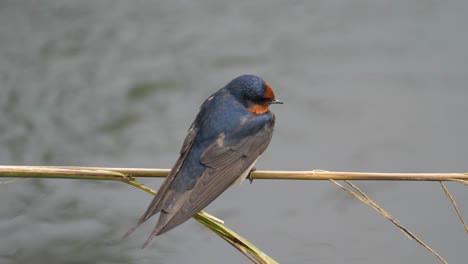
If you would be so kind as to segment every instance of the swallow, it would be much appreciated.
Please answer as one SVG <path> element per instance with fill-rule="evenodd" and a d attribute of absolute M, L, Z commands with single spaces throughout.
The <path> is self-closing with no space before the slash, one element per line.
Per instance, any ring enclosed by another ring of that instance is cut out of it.
<path fill-rule="evenodd" d="M 203 209 L 229 187 L 237 182 L 242 182 L 250 173 L 256 161 L 268 146 L 273 134 L 275 122 L 275 116 L 269 109 L 270 104 L 283 104 L 276 99 L 272 88 L 262 78 L 252 75 L 242 75 L 232 80 L 225 86 L 206 99 L 200 108 L 199 112 L 189 129 L 180 151 L 180 155 L 178 159 L 145 212 L 137 222 L 124 236 L 125 237 L 154 215 L 160 213 L 158 222 L 151 234 L 143 245 L 144 249 L 156 235 L 160 235 L 183 223 Z"/>

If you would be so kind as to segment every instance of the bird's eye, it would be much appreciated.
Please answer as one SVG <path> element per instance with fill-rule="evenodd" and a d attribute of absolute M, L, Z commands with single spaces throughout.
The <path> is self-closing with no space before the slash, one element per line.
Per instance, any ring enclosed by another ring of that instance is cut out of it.
<path fill-rule="evenodd" d="M 271 101 L 270 100 L 266 98 L 260 98 L 255 101 L 257 104 L 263 104 L 261 105 L 267 104 Z"/>

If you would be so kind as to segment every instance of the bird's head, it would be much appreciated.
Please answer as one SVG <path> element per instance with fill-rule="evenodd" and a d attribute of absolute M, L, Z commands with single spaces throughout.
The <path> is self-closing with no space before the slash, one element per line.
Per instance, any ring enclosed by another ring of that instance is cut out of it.
<path fill-rule="evenodd" d="M 276 99 L 274 93 L 272 89 L 264 80 L 257 76 L 253 75 L 243 75 L 234 79 L 226 85 L 226 89 L 241 103 L 251 112 L 255 114 L 262 114 L 267 112 L 270 110 L 268 108 L 270 104 L 282 104 L 282 102 Z"/>

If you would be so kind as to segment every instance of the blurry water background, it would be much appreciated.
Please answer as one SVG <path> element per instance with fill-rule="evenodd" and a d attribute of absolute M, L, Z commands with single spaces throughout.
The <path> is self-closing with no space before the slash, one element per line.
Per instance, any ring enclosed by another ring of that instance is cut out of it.
<path fill-rule="evenodd" d="M 175 162 L 185 134 L 203 100 L 236 76 L 246 73 L 258 74 L 269 82 L 284 105 L 271 107 L 277 117 L 276 131 L 270 146 L 257 165 L 257 169 L 404 172 L 468 172 L 468 15 L 468 1 L 383 0 L 379 1 L 254 1 L 48 0 L 2 0 L 0 6 L 0 163 L 4 165 L 65 165 L 169 168 Z M 118 240 L 145 209 L 152 197 L 131 186 L 114 182 L 74 180 L 24 180 L 10 185 L 0 185 L 0 263 L 248 263 L 247 259 L 226 243 L 193 220 L 156 239 L 147 250 L 140 247 L 157 221 L 152 219 L 124 241 Z M 379 215 L 329 182 L 267 181 L 258 180 L 229 190 L 206 209 L 281 263 L 438 263 L 437 259 Z M 465 263 L 468 256 L 467 235 L 437 182 L 356 182 L 372 197 L 443 256 L 451 263 Z M 468 217 L 468 189 L 460 184 L 448 183 L 464 215 Z M 157 189 L 162 179 L 148 179 L 143 182 Z"/>

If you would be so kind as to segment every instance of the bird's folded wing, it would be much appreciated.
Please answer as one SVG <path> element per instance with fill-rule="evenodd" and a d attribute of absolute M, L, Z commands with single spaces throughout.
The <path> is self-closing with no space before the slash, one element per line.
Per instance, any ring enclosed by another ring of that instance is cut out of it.
<path fill-rule="evenodd" d="M 173 206 L 181 209 L 171 215 L 162 231 L 170 229 L 185 221 L 200 211 L 216 198 L 239 178 L 244 173 L 252 166 L 255 161 L 268 145 L 271 139 L 273 128 L 266 125 L 262 130 L 252 135 L 239 140 L 235 143 L 225 144 L 224 135 L 220 135 L 217 140 L 206 149 L 201 156 L 200 160 L 207 168 L 191 191 L 190 196 L 185 199 L 181 199 L 177 203 L 181 202 L 183 206 L 177 205 Z"/>

